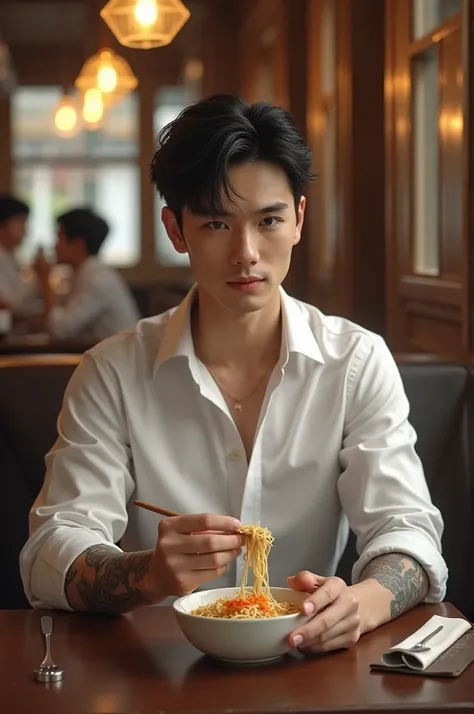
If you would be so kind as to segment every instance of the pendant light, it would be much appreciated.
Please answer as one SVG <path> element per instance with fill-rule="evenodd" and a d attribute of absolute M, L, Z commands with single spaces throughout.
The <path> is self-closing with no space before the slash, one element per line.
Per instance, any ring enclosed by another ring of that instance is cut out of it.
<path fill-rule="evenodd" d="M 84 94 L 82 116 L 88 130 L 93 131 L 97 130 L 102 126 L 105 113 L 105 108 L 102 93 L 96 88 L 89 88 Z"/>
<path fill-rule="evenodd" d="M 127 61 L 122 57 L 109 48 L 103 48 L 87 60 L 75 82 L 75 86 L 84 95 L 89 90 L 96 89 L 101 93 L 104 106 L 108 107 L 118 102 L 138 86 L 138 80 Z M 94 95 L 96 105 L 98 95 Z"/>
<path fill-rule="evenodd" d="M 170 44 L 188 20 L 191 14 L 188 8 L 179 0 L 109 0 L 100 13 L 102 17 L 119 42 L 124 46 L 136 49 L 149 49 L 164 46 Z"/>
<path fill-rule="evenodd" d="M 71 138 L 77 135 L 81 127 L 80 118 L 77 105 L 77 100 L 70 95 L 67 90 L 65 91 L 58 104 L 54 112 L 54 122 L 56 133 L 63 138 Z"/>

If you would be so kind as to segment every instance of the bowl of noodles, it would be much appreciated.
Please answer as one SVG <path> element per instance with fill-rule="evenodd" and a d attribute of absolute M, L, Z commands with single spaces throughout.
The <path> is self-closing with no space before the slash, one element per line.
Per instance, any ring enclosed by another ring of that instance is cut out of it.
<path fill-rule="evenodd" d="M 286 588 L 269 586 L 268 565 L 268 554 L 273 542 L 270 531 L 257 525 L 243 526 L 239 532 L 243 535 L 246 548 L 244 570 L 240 586 L 196 592 L 180 598 L 173 605 L 176 616 L 183 633 L 190 643 L 204 653 L 220 660 L 235 663 L 260 663 L 275 660 L 290 651 L 289 634 L 309 619 L 302 611 L 302 605 L 309 595 Z M 251 568 L 254 574 L 254 587 L 247 587 L 248 573 Z"/>

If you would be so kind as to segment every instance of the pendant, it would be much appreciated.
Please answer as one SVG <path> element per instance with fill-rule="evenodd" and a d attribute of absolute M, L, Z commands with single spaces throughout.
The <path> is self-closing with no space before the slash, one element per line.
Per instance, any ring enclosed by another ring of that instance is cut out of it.
<path fill-rule="evenodd" d="M 234 409 L 239 413 L 241 413 L 243 409 L 242 404 L 240 401 L 236 401 L 234 405 Z"/>

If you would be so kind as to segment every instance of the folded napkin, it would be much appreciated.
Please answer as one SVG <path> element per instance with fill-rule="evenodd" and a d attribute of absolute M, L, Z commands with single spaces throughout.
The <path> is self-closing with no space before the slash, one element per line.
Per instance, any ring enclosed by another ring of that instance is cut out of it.
<path fill-rule="evenodd" d="M 471 629 L 471 623 L 462 618 L 452 618 L 435 615 L 428 620 L 422 627 L 398 644 L 392 647 L 382 655 L 381 661 L 385 667 L 396 668 L 406 667 L 419 671 L 424 671 L 465 633 Z M 441 625 L 443 629 L 426 642 L 426 647 L 431 648 L 427 651 L 417 652 L 412 650 L 413 646 L 429 635 Z"/>

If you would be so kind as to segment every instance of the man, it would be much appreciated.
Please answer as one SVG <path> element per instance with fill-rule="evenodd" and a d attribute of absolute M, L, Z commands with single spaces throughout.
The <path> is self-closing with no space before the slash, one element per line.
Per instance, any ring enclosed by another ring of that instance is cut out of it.
<path fill-rule="evenodd" d="M 26 283 L 22 281 L 15 258 L 15 251 L 21 244 L 25 236 L 29 210 L 28 205 L 14 196 L 3 193 L 0 197 L 0 303 L 10 309 L 13 314 L 24 316 L 39 309 L 37 292 L 38 287 L 35 281 Z"/>
<path fill-rule="evenodd" d="M 311 155 L 288 113 L 265 103 L 252 106 L 228 95 L 211 97 L 190 107 L 162 132 L 150 175 L 166 204 L 161 217 L 176 251 L 188 253 L 197 284 L 177 310 L 140 322 L 136 330 L 116 337 L 86 354 L 67 390 L 59 425 L 59 440 L 47 458 L 46 482 L 31 515 L 31 536 L 21 555 L 21 569 L 26 592 L 33 605 L 118 613 L 204 588 L 239 584 L 243 566 L 242 541 L 235 531 L 240 523 L 260 523 L 270 528 L 276 540 L 269 561 L 271 583 L 309 592 L 305 610 L 315 616 L 291 635 L 290 644 L 312 652 L 350 646 L 363 634 L 423 601 L 440 601 L 445 594 L 446 568 L 439 550 L 443 519 L 431 502 L 421 465 L 414 449 L 415 435 L 407 420 L 408 405 L 396 365 L 382 339 L 344 319 L 324 316 L 319 310 L 288 297 L 280 286 L 288 271 L 293 247 L 300 239 L 305 209 L 304 186 L 311 177 Z M 359 554 L 350 586 L 333 576 L 347 538 L 347 519 L 357 535 Z M 156 540 L 156 516 L 130 505 L 135 497 L 186 515 L 161 519 Z"/>
<path fill-rule="evenodd" d="M 98 260 L 98 254 L 109 232 L 109 228 L 106 221 L 89 208 L 76 208 L 58 217 L 58 236 L 56 250 L 58 262 L 70 265 L 74 275 L 71 293 L 65 306 L 59 306 L 50 285 L 50 266 L 43 256 L 37 258 L 35 268 L 44 297 L 45 306 L 44 323 L 47 330 L 56 338 L 68 338 L 80 336 L 94 337 L 100 340 L 126 329 L 133 327 L 139 319 L 138 311 L 127 285 L 118 273 Z"/>

